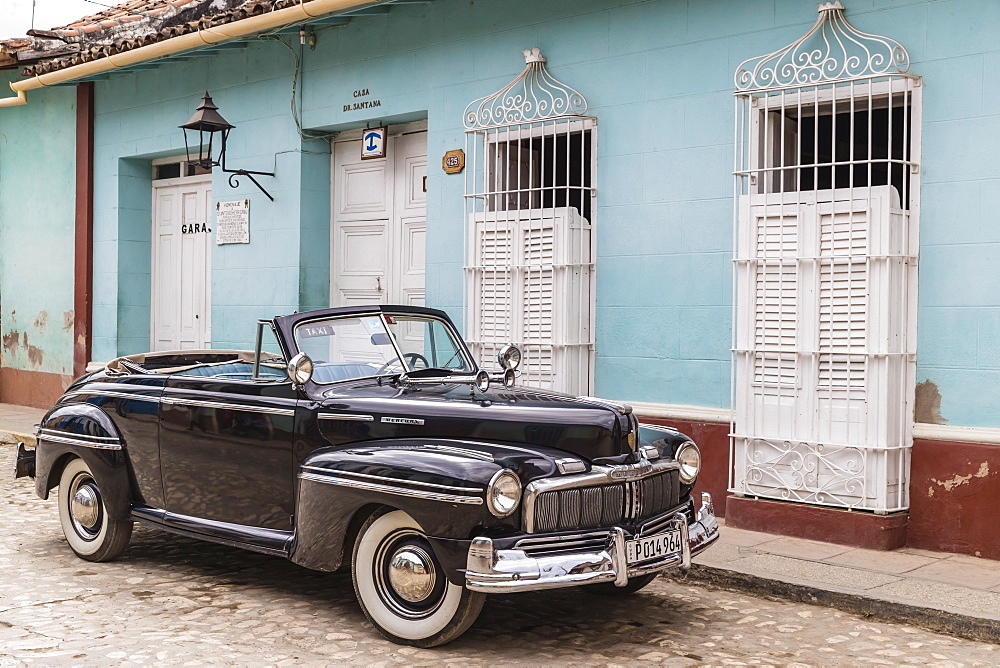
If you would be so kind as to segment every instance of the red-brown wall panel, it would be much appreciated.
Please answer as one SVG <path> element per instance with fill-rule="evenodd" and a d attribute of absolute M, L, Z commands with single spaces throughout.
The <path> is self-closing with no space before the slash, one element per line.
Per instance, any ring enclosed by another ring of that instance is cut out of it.
<path fill-rule="evenodd" d="M 1000 560 L 1000 445 L 923 440 L 914 441 L 911 461 L 910 488 L 911 501 L 908 543 L 912 547 L 965 554 Z"/>
<path fill-rule="evenodd" d="M 645 418 L 639 415 L 639 422 L 669 426 L 677 429 L 695 441 L 702 453 L 703 467 L 695 486 L 695 494 L 705 491 L 711 493 L 717 515 L 724 518 L 726 511 L 726 499 L 728 494 L 730 449 L 729 444 L 729 425 L 727 424 Z M 696 507 L 700 502 L 696 497 Z"/>

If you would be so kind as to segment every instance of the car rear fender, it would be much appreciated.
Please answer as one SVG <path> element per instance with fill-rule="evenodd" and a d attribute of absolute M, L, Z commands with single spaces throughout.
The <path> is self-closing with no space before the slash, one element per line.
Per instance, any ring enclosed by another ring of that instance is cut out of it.
<path fill-rule="evenodd" d="M 58 485 L 64 468 L 73 458 L 82 458 L 90 469 L 100 489 L 109 515 L 114 519 L 126 519 L 130 514 L 131 497 L 125 444 L 111 418 L 99 408 L 86 403 L 76 403 L 58 407 L 46 415 L 40 426 L 36 447 L 35 478 L 36 494 L 46 500 L 51 490 Z"/>

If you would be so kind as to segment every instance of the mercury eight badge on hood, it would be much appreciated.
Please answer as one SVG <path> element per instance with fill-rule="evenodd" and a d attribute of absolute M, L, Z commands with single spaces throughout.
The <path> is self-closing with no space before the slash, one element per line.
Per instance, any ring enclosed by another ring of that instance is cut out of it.
<path fill-rule="evenodd" d="M 60 521 L 69 546 L 81 559 L 111 561 L 127 548 L 135 521 L 184 535 L 283 557 L 308 568 L 327 571 L 350 567 L 360 608 L 382 634 L 399 643 L 431 648 L 457 638 L 475 621 L 488 594 L 583 586 L 589 592 L 622 595 L 640 590 L 665 569 L 690 567 L 691 558 L 718 538 L 718 528 L 708 493 L 696 507 L 691 493 L 702 464 L 698 447 L 684 435 L 665 427 L 640 425 L 628 405 L 587 397 L 577 397 L 518 386 L 521 350 L 510 344 L 498 354 L 499 370 L 481 370 L 445 312 L 399 305 L 318 310 L 258 321 L 255 351 L 177 351 L 125 356 L 76 381 L 41 422 L 35 450 L 18 449 L 16 476 L 32 476 L 40 498 L 57 489 Z"/>

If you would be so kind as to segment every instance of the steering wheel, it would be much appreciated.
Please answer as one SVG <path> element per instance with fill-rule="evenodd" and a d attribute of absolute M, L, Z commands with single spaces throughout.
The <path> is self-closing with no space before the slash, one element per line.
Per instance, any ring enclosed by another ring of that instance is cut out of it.
<path fill-rule="evenodd" d="M 430 365 L 427 359 L 421 354 L 411 352 L 409 353 L 403 353 L 402 357 L 406 360 L 410 362 L 410 367 L 416 370 L 416 364 L 418 360 L 422 362 L 424 368 L 429 368 Z M 400 357 L 396 357 L 387 362 L 377 370 L 375 375 L 380 375 L 384 372 L 391 366 L 400 362 Z"/>

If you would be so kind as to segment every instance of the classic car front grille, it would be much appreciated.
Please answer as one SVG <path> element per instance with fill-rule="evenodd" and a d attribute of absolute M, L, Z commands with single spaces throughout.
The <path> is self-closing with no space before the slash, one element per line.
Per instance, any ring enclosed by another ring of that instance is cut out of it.
<path fill-rule="evenodd" d="M 551 556 L 565 553 L 596 552 L 606 549 L 609 535 L 608 530 L 586 531 L 578 533 L 551 535 L 522 538 L 515 543 L 514 549 L 521 550 L 533 557 Z M 653 515 L 641 522 L 636 535 L 640 537 L 652 536 L 667 530 L 675 520 L 678 511 L 683 514 L 688 525 L 693 524 L 695 520 L 693 503 L 688 502 L 681 506 L 675 506 L 658 515 Z"/>
<path fill-rule="evenodd" d="M 626 522 L 632 522 L 654 516 L 678 505 L 680 492 L 679 473 L 675 469 L 637 480 L 578 488 L 543 492 L 534 501 L 534 532 L 544 532 L 596 528 Z"/>
<path fill-rule="evenodd" d="M 527 554 L 534 557 L 547 556 L 570 552 L 596 552 L 604 549 L 608 539 L 608 531 L 564 535 L 555 537 L 525 538 L 520 540 L 515 544 L 514 549 L 522 550 Z"/>
<path fill-rule="evenodd" d="M 683 513 L 689 525 L 694 523 L 695 519 L 694 509 L 692 504 L 689 502 L 680 508 L 675 508 L 659 517 L 651 517 L 639 528 L 639 536 L 650 536 L 659 533 L 667 528 L 669 524 L 673 521 L 675 514 L 679 511 Z"/>

